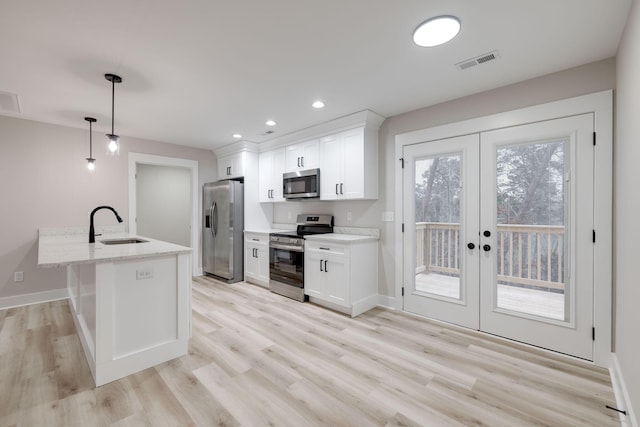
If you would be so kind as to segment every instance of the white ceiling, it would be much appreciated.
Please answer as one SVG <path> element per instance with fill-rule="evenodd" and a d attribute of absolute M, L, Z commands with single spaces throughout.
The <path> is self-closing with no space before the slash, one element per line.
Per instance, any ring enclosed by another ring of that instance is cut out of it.
<path fill-rule="evenodd" d="M 261 142 L 367 108 L 387 117 L 563 69 L 614 56 L 632 0 L 213 0 L 59 0 L 3 0 L 0 10 L 0 91 L 18 94 L 21 110 L 19 115 L 0 110 L 1 114 L 81 128 L 88 127 L 83 117 L 90 115 L 99 119 L 94 129 L 108 133 L 111 119 L 111 84 L 103 78 L 105 73 L 119 74 L 124 82 L 116 85 L 115 130 L 117 134 L 210 149 L 233 142 L 232 133 L 239 132 L 248 141 Z M 458 38 L 438 48 L 421 48 L 412 43 L 412 30 L 425 19 L 442 14 L 456 15 L 463 24 Z M 460 72 L 453 64 L 498 49 L 501 59 Z M 267 118 L 278 122 L 273 135 L 265 136 Z M 327 105 L 323 110 L 312 109 L 311 102 L 321 98 Z"/>

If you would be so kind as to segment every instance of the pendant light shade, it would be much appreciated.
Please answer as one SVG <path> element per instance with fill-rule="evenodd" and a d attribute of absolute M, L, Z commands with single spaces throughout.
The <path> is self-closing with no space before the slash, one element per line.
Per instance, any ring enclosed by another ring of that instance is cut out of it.
<path fill-rule="evenodd" d="M 105 74 L 105 79 L 112 83 L 112 114 L 111 129 L 111 133 L 106 135 L 109 141 L 107 148 L 109 154 L 119 154 L 119 136 L 115 134 L 114 129 L 114 114 L 115 92 L 115 84 L 123 82 L 120 76 L 113 74 Z"/>
<path fill-rule="evenodd" d="M 98 120 L 94 119 L 96 118 L 88 117 L 83 118 L 89 123 L 90 131 L 89 129 L 90 151 L 89 156 L 90 157 L 86 158 L 87 162 L 87 167 L 89 171 L 93 171 L 95 168 L 95 161 L 97 160 L 92 157 L 92 124 L 96 122 Z"/>

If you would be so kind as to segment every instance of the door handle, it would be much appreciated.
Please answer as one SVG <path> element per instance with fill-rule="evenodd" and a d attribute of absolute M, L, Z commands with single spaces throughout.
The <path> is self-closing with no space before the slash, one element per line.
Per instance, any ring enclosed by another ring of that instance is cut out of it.
<path fill-rule="evenodd" d="M 323 271 L 323 267 L 322 266 L 323 260 L 320 260 L 320 271 L 322 272 Z"/>
<path fill-rule="evenodd" d="M 327 272 L 328 272 L 327 267 L 327 262 L 329 261 L 325 260 L 324 263 L 324 271 Z"/>
<path fill-rule="evenodd" d="M 472 250 L 475 249 L 475 244 L 471 242 L 467 244 L 468 249 Z"/>
<path fill-rule="evenodd" d="M 486 253 L 487 252 L 491 250 L 491 246 L 487 244 L 486 243 L 483 247 L 483 249 Z"/>
<path fill-rule="evenodd" d="M 211 212 L 212 222 L 211 231 L 213 238 L 216 238 L 217 232 L 216 228 L 217 224 L 217 220 L 216 209 L 217 205 L 215 201 L 212 203 Z"/>

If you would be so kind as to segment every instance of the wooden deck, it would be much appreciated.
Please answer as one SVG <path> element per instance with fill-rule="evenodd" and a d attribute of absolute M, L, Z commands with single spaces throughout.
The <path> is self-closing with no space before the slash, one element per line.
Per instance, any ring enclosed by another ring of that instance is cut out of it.
<path fill-rule="evenodd" d="M 564 310 L 565 306 L 564 294 L 520 287 L 498 284 L 498 307 L 509 310 L 559 320 L 564 320 L 565 316 Z M 420 273 L 416 275 L 416 290 L 450 298 L 460 299 L 460 291 L 459 278 L 433 273 Z"/>

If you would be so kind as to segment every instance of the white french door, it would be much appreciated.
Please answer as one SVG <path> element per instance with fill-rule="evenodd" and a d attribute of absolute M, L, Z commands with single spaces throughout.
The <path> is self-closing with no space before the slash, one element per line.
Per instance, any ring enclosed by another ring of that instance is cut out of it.
<path fill-rule="evenodd" d="M 404 310 L 590 360 L 593 356 L 592 328 L 593 324 L 593 228 L 594 193 L 593 114 L 576 116 L 511 127 L 470 135 L 404 146 L 403 209 L 405 259 L 403 272 L 405 288 Z"/>

